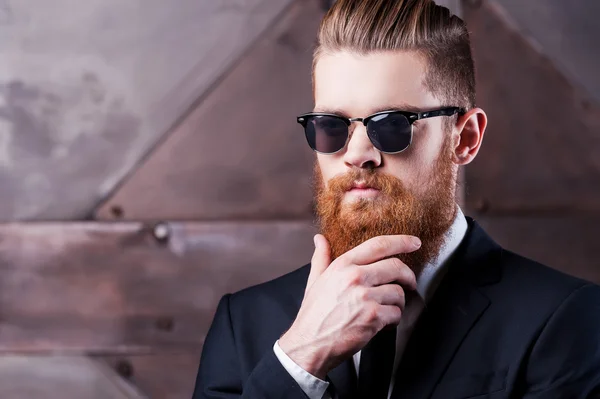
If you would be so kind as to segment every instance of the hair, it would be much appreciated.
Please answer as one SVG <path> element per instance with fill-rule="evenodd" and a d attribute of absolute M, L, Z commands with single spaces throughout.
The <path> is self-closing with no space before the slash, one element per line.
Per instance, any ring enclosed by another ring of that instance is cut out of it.
<path fill-rule="evenodd" d="M 457 106 L 467 110 L 475 107 L 475 74 L 468 31 L 464 22 L 445 7 L 437 5 L 430 0 L 337 0 L 321 22 L 313 62 L 313 80 L 316 63 L 323 53 L 339 51 L 350 51 L 361 55 L 385 51 L 412 51 L 422 56 L 426 62 L 426 74 L 423 82 L 425 87 L 446 106 Z"/>

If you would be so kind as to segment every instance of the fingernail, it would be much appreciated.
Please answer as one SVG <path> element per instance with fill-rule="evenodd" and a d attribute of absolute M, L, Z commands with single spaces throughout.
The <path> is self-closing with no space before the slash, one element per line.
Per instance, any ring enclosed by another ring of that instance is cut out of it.
<path fill-rule="evenodd" d="M 415 237 L 413 239 L 413 244 L 415 248 L 420 248 L 421 244 L 421 240 L 419 238 Z"/>
<path fill-rule="evenodd" d="M 318 243 L 317 236 L 316 234 L 313 238 L 314 244 L 316 249 L 318 247 Z"/>

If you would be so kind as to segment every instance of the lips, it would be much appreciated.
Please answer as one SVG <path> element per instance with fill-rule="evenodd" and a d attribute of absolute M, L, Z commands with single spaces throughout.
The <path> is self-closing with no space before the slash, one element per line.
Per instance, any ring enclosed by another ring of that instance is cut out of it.
<path fill-rule="evenodd" d="M 356 182 L 346 191 L 357 190 L 379 190 L 378 188 L 368 184 L 369 183 L 363 182 Z"/>

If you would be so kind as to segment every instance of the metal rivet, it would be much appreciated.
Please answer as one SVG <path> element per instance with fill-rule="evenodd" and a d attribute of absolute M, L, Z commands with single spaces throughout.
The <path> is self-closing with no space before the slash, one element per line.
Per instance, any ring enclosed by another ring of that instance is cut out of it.
<path fill-rule="evenodd" d="M 129 361 L 127 360 L 122 359 L 117 362 L 116 366 L 116 370 L 119 375 L 125 378 L 129 378 L 133 376 L 133 367 Z"/>
<path fill-rule="evenodd" d="M 156 224 L 153 229 L 153 235 L 156 240 L 160 242 L 164 242 L 168 241 L 169 238 L 171 233 L 169 225 L 161 222 Z"/>
<path fill-rule="evenodd" d="M 118 205 L 113 205 L 110 209 L 112 215 L 116 218 L 122 218 L 124 214 L 124 211 L 122 207 Z"/>

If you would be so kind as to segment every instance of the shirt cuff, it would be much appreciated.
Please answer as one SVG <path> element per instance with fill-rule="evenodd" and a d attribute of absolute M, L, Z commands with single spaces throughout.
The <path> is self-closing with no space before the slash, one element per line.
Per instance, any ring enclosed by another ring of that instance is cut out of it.
<path fill-rule="evenodd" d="M 322 399 L 329 385 L 329 382 L 324 381 L 314 376 L 306 371 L 294 362 L 280 347 L 278 341 L 276 341 L 273 348 L 275 354 L 282 365 L 290 375 L 299 385 L 306 395 L 311 399 Z"/>

